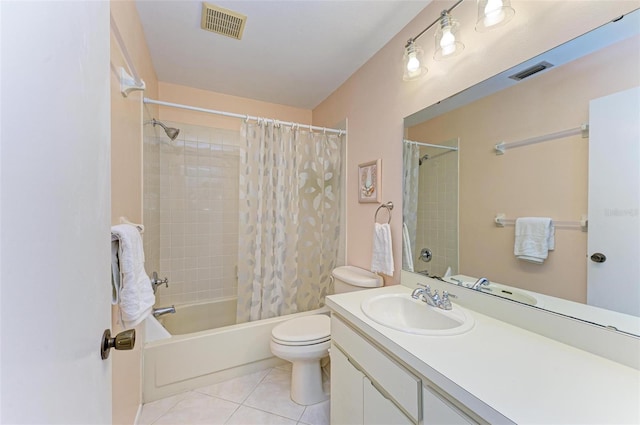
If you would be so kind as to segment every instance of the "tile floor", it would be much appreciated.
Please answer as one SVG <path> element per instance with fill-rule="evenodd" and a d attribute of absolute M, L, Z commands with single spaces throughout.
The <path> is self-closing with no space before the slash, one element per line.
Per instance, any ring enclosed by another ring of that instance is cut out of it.
<path fill-rule="evenodd" d="M 291 366 L 285 365 L 261 371 L 145 404 L 138 421 L 139 425 L 225 424 L 260 425 L 264 424 L 289 425 L 329 425 L 329 401 L 307 406 L 298 405 L 290 399 Z M 329 379 L 326 372 L 323 376 L 325 392 L 329 392 Z"/>

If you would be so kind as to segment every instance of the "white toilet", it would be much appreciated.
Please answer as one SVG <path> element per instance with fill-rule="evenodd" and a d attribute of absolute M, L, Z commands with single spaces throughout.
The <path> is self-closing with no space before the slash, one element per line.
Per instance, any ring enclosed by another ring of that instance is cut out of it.
<path fill-rule="evenodd" d="M 289 320 L 273 328 L 270 346 L 272 353 L 276 356 L 292 363 L 291 399 L 298 404 L 305 405 L 315 404 L 327 399 L 328 395 L 323 392 L 320 361 L 323 357 L 327 356 L 331 337 L 329 316 L 325 314 L 317 314 L 297 318 Z M 332 275 L 334 279 L 334 289 L 333 293 L 337 294 L 383 286 L 383 279 L 379 276 L 366 270 L 351 266 L 342 266 L 333 270 Z"/>

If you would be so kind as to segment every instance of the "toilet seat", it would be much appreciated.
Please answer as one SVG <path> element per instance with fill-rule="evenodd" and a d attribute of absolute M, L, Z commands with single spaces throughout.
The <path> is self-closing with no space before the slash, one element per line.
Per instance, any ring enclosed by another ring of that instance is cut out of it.
<path fill-rule="evenodd" d="M 278 344 L 292 346 L 301 346 L 319 344 L 330 340 L 330 320 L 328 316 L 320 314 L 301 317 L 289 320 L 273 328 L 272 333 L 272 340 Z"/>

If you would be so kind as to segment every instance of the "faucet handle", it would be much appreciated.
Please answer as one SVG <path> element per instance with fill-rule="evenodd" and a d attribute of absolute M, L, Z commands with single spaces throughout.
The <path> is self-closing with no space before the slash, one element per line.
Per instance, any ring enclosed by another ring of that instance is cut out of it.
<path fill-rule="evenodd" d="M 450 299 L 449 300 L 450 295 L 447 291 L 443 291 L 441 303 L 441 308 L 445 310 L 450 310 L 452 309 L 452 305 Z M 455 298 L 455 294 L 450 296 Z"/>
<path fill-rule="evenodd" d="M 438 290 L 435 290 L 431 298 L 436 306 L 438 306 L 440 305 L 442 301 L 438 292 Z"/>

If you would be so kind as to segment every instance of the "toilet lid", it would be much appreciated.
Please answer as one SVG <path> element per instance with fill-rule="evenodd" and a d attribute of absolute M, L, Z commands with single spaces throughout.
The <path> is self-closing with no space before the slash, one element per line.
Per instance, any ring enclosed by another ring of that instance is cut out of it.
<path fill-rule="evenodd" d="M 330 320 L 328 316 L 321 314 L 306 316 L 289 320 L 273 328 L 272 333 L 273 338 L 277 340 L 291 343 L 306 342 L 311 342 L 325 340 L 330 337 Z"/>

